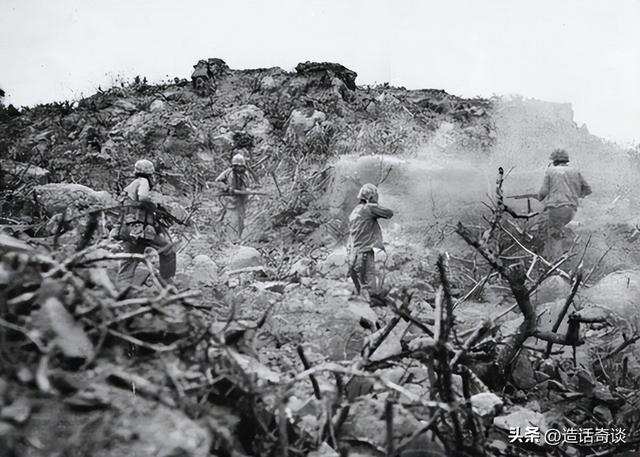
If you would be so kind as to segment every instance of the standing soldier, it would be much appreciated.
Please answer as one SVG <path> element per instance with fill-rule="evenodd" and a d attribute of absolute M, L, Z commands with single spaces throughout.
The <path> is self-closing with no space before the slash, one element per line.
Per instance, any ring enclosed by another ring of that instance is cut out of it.
<path fill-rule="evenodd" d="M 151 247 L 159 253 L 159 264 L 160 276 L 169 283 L 176 271 L 176 255 L 172 245 L 162 234 L 163 230 L 155 213 L 157 208 L 150 198 L 150 192 L 153 186 L 154 165 L 145 158 L 136 162 L 134 167 L 135 179 L 122 191 L 121 202 L 123 206 L 123 214 L 118 236 L 124 243 L 124 248 L 127 253 L 138 254 L 143 254 L 146 247 Z M 132 284 L 138 261 L 134 259 L 127 259 L 121 262 L 117 278 L 118 284 Z"/>
<path fill-rule="evenodd" d="M 357 197 L 359 202 L 349 216 L 349 240 L 348 244 L 349 260 L 349 274 L 353 281 L 358 294 L 363 290 L 368 296 L 368 291 L 377 288 L 377 282 L 373 247 L 384 249 L 381 229 L 377 218 L 390 219 L 393 215 L 393 210 L 378 205 L 378 191 L 375 185 L 368 183 L 361 187 Z"/>
<path fill-rule="evenodd" d="M 578 170 L 568 165 L 569 159 L 568 153 L 562 149 L 555 149 L 550 157 L 552 164 L 546 171 L 543 183 L 537 197 L 543 204 L 548 217 L 547 237 L 545 247 L 545 255 L 551 258 L 559 257 L 563 251 L 562 240 L 566 237 L 565 227 L 573 218 L 578 207 L 579 199 L 591 194 L 591 188 Z"/>
<path fill-rule="evenodd" d="M 235 228 L 238 238 L 241 239 L 244 228 L 244 222 L 246 214 L 246 208 L 249 196 L 247 192 L 255 180 L 247 166 L 246 161 L 243 155 L 239 153 L 232 157 L 231 167 L 226 169 L 216 178 L 216 182 L 222 184 L 225 196 L 231 200 L 228 208 L 234 215 Z"/>

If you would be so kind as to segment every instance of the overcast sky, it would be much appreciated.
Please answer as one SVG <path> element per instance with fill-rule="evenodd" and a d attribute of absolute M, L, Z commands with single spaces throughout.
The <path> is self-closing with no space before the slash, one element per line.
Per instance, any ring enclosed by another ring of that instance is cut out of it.
<path fill-rule="evenodd" d="M 640 142 L 640 0 L 412 0 L 181 0 L 0 0 L 0 87 L 8 93 L 7 102 L 22 105 L 91 95 L 99 85 L 106 88 L 118 75 L 130 78 L 138 74 L 154 81 L 176 76 L 189 78 L 194 63 L 200 58 L 221 57 L 234 69 L 278 66 L 291 70 L 300 60 L 337 61 L 358 72 L 358 84 L 386 82 L 411 88 L 439 88 L 461 96 L 511 94 L 573 104 L 577 123 L 586 123 L 592 133 L 620 142 Z"/>

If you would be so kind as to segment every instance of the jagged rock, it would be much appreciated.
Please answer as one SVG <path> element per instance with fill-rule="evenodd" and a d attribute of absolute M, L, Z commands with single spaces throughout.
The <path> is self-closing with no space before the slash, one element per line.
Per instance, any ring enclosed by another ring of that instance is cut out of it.
<path fill-rule="evenodd" d="M 0 160 L 0 169 L 3 173 L 6 172 L 14 176 L 20 176 L 28 180 L 33 180 L 39 183 L 44 183 L 48 180 L 50 173 L 48 170 L 34 165 L 15 161 L 7 159 Z"/>
<path fill-rule="evenodd" d="M 509 431 L 511 428 L 518 427 L 524 432 L 529 427 L 537 427 L 541 434 L 543 434 L 550 428 L 544 415 L 519 406 L 515 406 L 509 410 L 508 414 L 494 418 L 493 424 L 502 429 Z"/>
<path fill-rule="evenodd" d="M 196 282 L 204 284 L 210 284 L 218 278 L 218 268 L 215 262 L 208 256 L 204 254 L 199 254 L 193 260 L 193 272 L 192 277 Z"/>
<path fill-rule="evenodd" d="M 117 205 L 117 201 L 106 191 L 96 191 L 88 187 L 79 184 L 63 183 L 53 183 L 33 187 L 37 201 L 41 204 L 48 215 L 53 215 L 67 210 L 67 216 L 92 208 L 107 207 Z"/>
<path fill-rule="evenodd" d="M 385 451 L 387 442 L 387 436 L 385 416 L 385 402 L 387 393 L 375 397 L 368 395 L 360 398 L 351 404 L 350 413 L 341 430 L 341 438 L 347 441 L 356 441 L 368 444 L 379 451 Z M 401 405 L 394 405 L 394 433 L 393 440 L 395 448 L 420 428 L 420 422 Z"/>
<path fill-rule="evenodd" d="M 529 359 L 527 350 L 523 350 L 517 359 L 512 372 L 512 379 L 514 383 L 519 389 L 526 390 L 533 388 L 537 383 L 534 370 L 532 364 Z"/>
<path fill-rule="evenodd" d="M 264 261 L 259 251 L 254 248 L 246 246 L 239 246 L 237 250 L 230 255 L 227 267 L 227 272 L 235 271 L 264 266 Z"/>
<path fill-rule="evenodd" d="M 356 83 L 357 73 L 347 68 L 340 64 L 327 62 L 306 62 L 298 64 L 295 69 L 298 74 L 309 77 L 318 77 L 324 80 L 330 80 L 325 83 L 329 86 L 331 84 L 331 80 L 334 76 L 340 79 L 345 84 L 347 88 L 353 91 L 356 90 Z"/>
<path fill-rule="evenodd" d="M 596 405 L 593 410 L 593 415 L 597 418 L 603 423 L 608 424 L 612 423 L 613 419 L 613 416 L 610 409 L 603 405 Z"/>
<path fill-rule="evenodd" d="M 27 398 L 23 397 L 17 399 L 11 404 L 2 408 L 0 411 L 0 419 L 19 425 L 26 423 L 31 413 L 31 406 Z"/>
<path fill-rule="evenodd" d="M 153 113 L 161 111 L 165 109 L 166 105 L 166 104 L 163 100 L 157 99 L 156 98 L 149 106 L 149 111 Z"/>
<path fill-rule="evenodd" d="M 234 109 L 234 110 L 224 116 L 224 121 L 225 123 L 231 131 L 243 131 L 255 137 L 266 138 L 271 130 L 271 125 L 264 115 L 263 111 L 255 105 L 245 105 Z"/>
<path fill-rule="evenodd" d="M 500 397 L 491 392 L 483 392 L 471 396 L 471 402 L 474 412 L 482 417 L 489 417 L 498 413 L 503 407 L 504 403 Z"/>
<path fill-rule="evenodd" d="M 126 99 L 118 99 L 113 103 L 112 108 L 107 108 L 107 111 L 113 113 L 111 114 L 117 115 L 123 113 L 132 113 L 137 110 L 137 106 L 132 102 Z"/>
<path fill-rule="evenodd" d="M 267 75 L 260 80 L 260 88 L 265 91 L 272 91 L 278 88 L 279 86 L 278 82 L 271 76 Z"/>
<path fill-rule="evenodd" d="M 94 353 L 93 345 L 82 328 L 75 320 L 62 303 L 56 296 L 49 291 L 49 283 L 46 282 L 41 286 L 40 295 L 43 301 L 34 321 L 34 325 L 46 338 L 51 339 L 60 350 L 64 356 L 70 359 L 81 360 L 86 360 L 92 358 Z"/>
<path fill-rule="evenodd" d="M 402 351 L 401 339 L 411 324 L 402 320 L 393 328 L 389 334 L 371 355 L 369 360 L 374 361 L 383 360 L 387 358 L 401 353 Z M 368 337 L 369 341 L 374 341 L 384 330 L 384 328 Z"/>
<path fill-rule="evenodd" d="M 296 109 L 292 111 L 288 120 L 288 125 L 287 130 L 289 134 L 293 134 L 296 138 L 301 139 L 316 125 L 325 121 L 327 117 L 325 113 L 311 108 L 306 108 L 304 109 Z"/>

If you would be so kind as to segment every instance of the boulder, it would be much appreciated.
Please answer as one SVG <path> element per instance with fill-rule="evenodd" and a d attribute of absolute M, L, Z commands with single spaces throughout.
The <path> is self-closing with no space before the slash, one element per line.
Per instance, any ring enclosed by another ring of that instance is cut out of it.
<path fill-rule="evenodd" d="M 346 247 L 343 246 L 338 248 L 328 255 L 324 261 L 320 263 L 319 268 L 320 272 L 331 278 L 343 278 L 347 275 L 348 269 L 348 256 Z"/>
<path fill-rule="evenodd" d="M 193 272 L 192 277 L 197 283 L 204 284 L 212 284 L 218 277 L 218 267 L 214 261 L 208 256 L 203 254 L 199 254 L 193 260 Z"/>
<path fill-rule="evenodd" d="M 157 99 L 150 104 L 149 109 L 150 112 L 156 112 L 164 110 L 166 106 L 166 104 L 163 100 Z"/>
<path fill-rule="evenodd" d="M 257 267 L 264 267 L 264 261 L 259 251 L 254 248 L 246 246 L 240 246 L 230 255 L 227 267 L 227 271 L 236 271 L 256 268 Z"/>
<path fill-rule="evenodd" d="M 231 131 L 244 131 L 252 136 L 265 138 L 271 130 L 271 125 L 264 115 L 263 111 L 255 105 L 245 105 L 240 107 L 239 107 L 226 114 L 224 121 Z"/>
<path fill-rule="evenodd" d="M 34 187 L 35 198 L 41 204 L 48 215 L 53 215 L 67 210 L 67 216 L 73 215 L 91 208 L 96 208 L 113 206 L 117 205 L 117 201 L 106 191 L 96 191 L 84 185 L 67 183 L 53 183 Z"/>
<path fill-rule="evenodd" d="M 299 139 L 303 138 L 308 132 L 312 130 L 314 126 L 325 121 L 327 117 L 325 113 L 311 108 L 312 109 L 296 109 L 292 111 L 288 120 L 287 132 Z"/>
<path fill-rule="evenodd" d="M 532 295 L 531 298 L 533 303 L 538 304 L 543 304 L 555 301 L 561 299 L 566 299 L 571 291 L 571 285 L 562 277 L 555 275 L 544 280 Z"/>
<path fill-rule="evenodd" d="M 471 404 L 474 412 L 482 417 L 489 417 L 498 413 L 503 407 L 504 403 L 500 397 L 491 392 L 483 392 L 471 396 Z"/>
<path fill-rule="evenodd" d="M 584 306 L 596 308 L 604 312 L 609 314 L 613 313 L 623 320 L 633 323 L 639 321 L 638 304 L 640 301 L 640 271 L 636 270 L 624 270 L 611 273 L 603 278 L 593 286 L 587 289 L 580 289 L 577 295 L 577 300 Z"/>

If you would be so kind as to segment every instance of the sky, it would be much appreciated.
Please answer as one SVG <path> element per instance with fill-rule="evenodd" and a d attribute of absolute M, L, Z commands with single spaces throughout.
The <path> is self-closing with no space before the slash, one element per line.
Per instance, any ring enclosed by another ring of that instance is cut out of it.
<path fill-rule="evenodd" d="M 142 75 L 154 82 L 173 77 L 189 78 L 194 64 L 201 58 L 220 57 L 235 69 L 278 66 L 291 71 L 299 61 L 337 61 L 358 73 L 358 84 L 388 83 L 413 89 L 434 87 L 464 97 L 519 94 L 525 97 L 573 104 L 577 125 L 585 123 L 593 134 L 624 144 L 640 144 L 640 0 L 208 0 L 0 0 L 0 87 L 8 94 L 4 102 L 20 106 L 86 96 L 121 79 Z"/>

